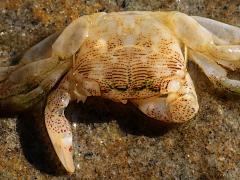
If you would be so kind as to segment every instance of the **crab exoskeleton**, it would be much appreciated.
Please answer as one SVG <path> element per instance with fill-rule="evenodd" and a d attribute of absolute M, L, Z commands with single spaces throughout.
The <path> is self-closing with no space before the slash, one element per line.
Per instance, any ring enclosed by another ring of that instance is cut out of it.
<path fill-rule="evenodd" d="M 74 21 L 61 33 L 53 34 L 26 52 L 19 64 L 12 66 L 1 61 L 0 74 L 0 101 L 2 110 L 6 107 L 19 112 L 33 105 L 44 97 L 61 78 L 59 85 L 49 94 L 45 111 L 45 120 L 47 129 L 54 148 L 61 162 L 69 173 L 75 170 L 72 155 L 72 134 L 70 126 L 64 115 L 64 110 L 71 100 L 85 101 L 88 96 L 101 96 L 119 102 L 125 103 L 129 101 L 136 105 L 140 110 L 148 116 L 163 121 L 181 123 L 189 120 L 195 116 L 199 109 L 197 97 L 192 80 L 187 71 L 186 63 L 188 58 L 195 62 L 215 85 L 235 93 L 240 93 L 240 81 L 229 79 L 225 68 L 236 70 L 240 68 L 240 28 L 202 17 L 191 17 L 179 12 L 119 12 L 115 13 L 98 13 L 81 17 Z"/>

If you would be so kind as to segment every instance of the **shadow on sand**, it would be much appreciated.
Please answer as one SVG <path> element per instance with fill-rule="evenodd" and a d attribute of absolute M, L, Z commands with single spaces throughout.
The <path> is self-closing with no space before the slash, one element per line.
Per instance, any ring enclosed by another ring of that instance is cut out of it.
<path fill-rule="evenodd" d="M 170 130 L 175 124 L 164 124 L 159 121 L 151 119 L 147 117 L 143 114 L 134 106 L 130 103 L 126 104 L 126 105 L 97 97 L 89 97 L 85 104 L 72 102 L 67 108 L 65 113 L 67 118 L 72 122 L 89 124 L 98 123 L 103 123 L 112 121 L 113 119 L 116 120 L 121 130 L 127 134 L 142 135 L 150 137 L 156 137 L 161 136 Z M 25 156 L 30 163 L 43 173 L 51 175 L 58 176 L 66 174 L 65 170 L 60 163 L 54 151 L 46 130 L 43 115 L 44 103 L 42 102 L 41 104 L 21 114 L 20 115 L 17 121 L 17 131 L 20 137 L 21 145 Z"/>

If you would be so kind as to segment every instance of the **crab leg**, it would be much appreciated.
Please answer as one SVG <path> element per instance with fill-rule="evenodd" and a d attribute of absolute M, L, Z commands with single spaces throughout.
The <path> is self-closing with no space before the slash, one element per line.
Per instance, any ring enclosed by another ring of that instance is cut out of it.
<path fill-rule="evenodd" d="M 28 64 L 35 61 L 40 60 L 44 60 L 50 57 L 51 57 L 52 49 L 52 47 L 51 47 L 53 43 L 56 39 L 58 37 L 59 33 L 54 33 L 43 40 L 31 48 L 26 52 L 18 63 L 19 64 L 13 65 L 13 63 L 10 59 L 6 58 L 0 58 L 0 82 L 4 80 L 13 72 L 18 69 L 25 64 Z"/>
<path fill-rule="evenodd" d="M 41 100 L 44 96 L 45 97 L 52 88 L 65 73 L 66 73 L 70 66 L 70 62 L 65 62 L 60 64 L 56 66 L 56 68 L 49 73 L 48 72 L 48 77 L 42 81 L 40 83 L 36 88 L 27 93 L 20 94 L 18 95 L 0 99 L 0 109 L 6 111 L 22 111 L 30 107 Z"/>
<path fill-rule="evenodd" d="M 207 29 L 212 33 L 218 37 L 224 40 L 230 44 L 240 44 L 240 28 L 230 25 L 214 20 L 208 18 L 196 16 L 192 16 L 197 22 Z"/>
<path fill-rule="evenodd" d="M 20 63 L 25 64 L 31 63 L 31 62 L 40 60 L 45 59 L 51 57 L 52 53 L 52 45 L 58 37 L 60 33 L 61 32 L 57 32 L 53 34 L 44 39 L 34 46 L 29 49 L 23 56 L 20 61 Z"/>
<path fill-rule="evenodd" d="M 15 65 L 15 66 L 1 67 L 0 65 L 0 82 L 4 81 L 9 75 L 10 74 L 19 67 L 19 65 Z"/>
<path fill-rule="evenodd" d="M 215 62 L 206 56 L 202 54 L 194 52 L 191 49 L 190 53 L 190 57 L 203 71 L 207 76 L 214 84 L 214 85 L 218 87 L 223 88 L 232 92 L 239 93 L 240 93 L 240 81 L 238 80 L 233 80 L 228 78 L 226 70 L 219 65 Z"/>
<path fill-rule="evenodd" d="M 216 60 L 216 62 L 222 66 L 227 68 L 233 71 L 240 69 L 240 61 L 228 61 L 220 60 Z"/>
<path fill-rule="evenodd" d="M 11 62 L 9 57 L 3 57 L 5 56 L 1 57 L 0 58 L 0 67 L 4 67 L 11 66 Z"/>
<path fill-rule="evenodd" d="M 75 169 L 73 161 L 72 144 L 72 134 L 70 125 L 64 114 L 64 110 L 67 106 L 68 105 L 71 98 L 69 92 L 68 94 L 69 88 L 69 83 L 66 76 L 61 82 L 57 89 L 52 92 L 48 98 L 47 103 L 47 105 L 45 109 L 45 121 L 46 127 L 54 148 L 56 153 L 60 160 L 63 165 L 68 172 L 72 173 Z"/>
<path fill-rule="evenodd" d="M 192 16 L 195 20 L 211 32 L 214 36 L 214 42 L 217 44 L 227 45 L 232 44 L 239 45 L 240 43 L 240 28 L 217 21 L 207 18 L 195 16 Z M 240 61 L 226 61 L 219 59 L 218 59 L 214 61 L 218 62 L 217 63 L 233 71 L 239 69 L 240 69 Z"/>
<path fill-rule="evenodd" d="M 25 64 L 26 64 L 39 60 L 45 59 L 51 57 L 52 49 L 52 45 L 53 43 L 57 38 L 59 34 L 60 33 L 54 33 L 43 40 L 31 48 L 26 52 L 18 63 L 19 64 L 15 64 L 16 62 L 8 58 L 3 58 L 5 57 L 0 58 L 0 82 L 6 79 L 7 79 L 8 76 L 17 69 L 18 69 Z"/>
<path fill-rule="evenodd" d="M 42 99 L 57 82 L 66 72 L 69 69 L 70 61 L 66 60 L 66 62 L 61 61 L 58 57 L 52 55 L 52 45 L 55 40 L 58 37 L 59 33 L 54 33 L 48 37 L 43 40 L 39 43 L 28 50 L 17 65 L 13 65 L 13 63 L 8 59 L 1 59 L 0 76 L 0 104 L 2 107 L 9 107 L 5 110 L 17 111 L 24 110 L 32 105 Z M 58 77 L 58 79 L 55 78 Z"/>
<path fill-rule="evenodd" d="M 52 57 L 47 59 L 30 63 L 17 69 L 13 72 L 10 75 L 5 81 L 0 84 L 0 99 L 19 94 L 26 92 L 30 89 L 32 89 L 38 85 L 39 84 L 40 84 L 43 79 L 47 78 L 47 75 L 59 64 L 59 60 L 55 57 Z"/>
<path fill-rule="evenodd" d="M 165 23 L 181 41 L 185 44 L 190 48 L 194 50 L 208 55 L 214 58 L 229 61 L 239 61 L 240 59 L 240 45 L 217 45 L 214 43 L 213 34 L 206 29 L 202 26 L 195 20 L 193 18 L 182 13 L 176 12 L 159 12 L 155 14 L 157 15 L 157 17 L 161 20 L 165 22 Z"/>
<path fill-rule="evenodd" d="M 36 79 L 36 76 L 42 76 L 43 74 L 44 69 L 47 69 L 48 72 L 49 68 L 48 66 L 52 67 L 46 59 L 47 59 L 51 58 L 52 54 L 52 45 L 59 35 L 59 33 L 54 33 L 43 40 L 31 48 L 26 52 L 18 63 L 19 64 L 13 65 L 13 62 L 8 58 L 0 58 L 0 82 L 6 79 L 11 73 L 12 75 L 9 79 L 19 79 L 19 77 L 26 76 L 30 76 L 28 77 L 34 76 Z M 37 63 L 33 61 L 43 60 L 45 62 L 39 62 Z M 44 68 L 42 67 L 46 62 L 46 66 Z M 24 79 L 20 79 L 22 83 L 26 77 Z M 27 66 L 23 67 L 25 64 L 29 64 Z M 55 61 L 53 59 L 53 65 Z M 42 70 L 41 73 L 40 72 L 39 74 L 40 70 Z"/>
<path fill-rule="evenodd" d="M 52 47 L 54 54 L 55 54 L 59 57 L 64 58 L 68 58 L 70 57 L 78 51 L 82 43 L 88 36 L 88 31 L 89 21 L 87 16 L 83 16 L 75 20 L 68 26 L 67 26 L 61 34 L 54 43 Z"/>

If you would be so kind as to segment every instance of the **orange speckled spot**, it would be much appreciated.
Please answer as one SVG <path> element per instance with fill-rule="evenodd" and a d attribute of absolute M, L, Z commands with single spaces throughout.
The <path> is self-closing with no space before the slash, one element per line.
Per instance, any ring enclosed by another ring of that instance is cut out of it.
<path fill-rule="evenodd" d="M 37 19 L 45 24 L 51 20 L 51 16 L 49 15 L 41 9 L 39 8 L 33 8 L 33 13 L 34 15 Z"/>

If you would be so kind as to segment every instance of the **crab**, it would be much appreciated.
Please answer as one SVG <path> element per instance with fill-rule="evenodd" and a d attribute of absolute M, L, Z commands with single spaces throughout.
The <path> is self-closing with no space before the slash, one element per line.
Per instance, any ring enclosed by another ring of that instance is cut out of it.
<path fill-rule="evenodd" d="M 45 110 L 45 122 L 48 133 L 56 153 L 65 169 L 71 173 L 75 170 L 73 159 L 72 136 L 70 124 L 65 117 L 64 112 L 70 101 L 76 100 L 84 103 L 89 96 L 100 96 L 118 102 L 125 103 L 129 101 L 135 105 L 145 114 L 150 117 L 161 121 L 178 123 L 182 123 L 191 119 L 197 114 L 199 107 L 194 85 L 187 70 L 187 59 L 191 60 L 197 64 L 215 86 L 236 93 L 240 93 L 240 81 L 227 78 L 226 68 L 234 71 L 240 69 L 240 28 L 225 24 L 208 18 L 189 16 L 179 12 L 149 12 L 132 11 L 128 12 L 97 13 L 80 17 L 74 21 L 61 32 L 53 34 L 28 50 L 16 65 L 11 64 L 7 61 L 0 61 L 0 104 L 2 110 L 22 111 L 34 105 L 48 95 Z"/>

